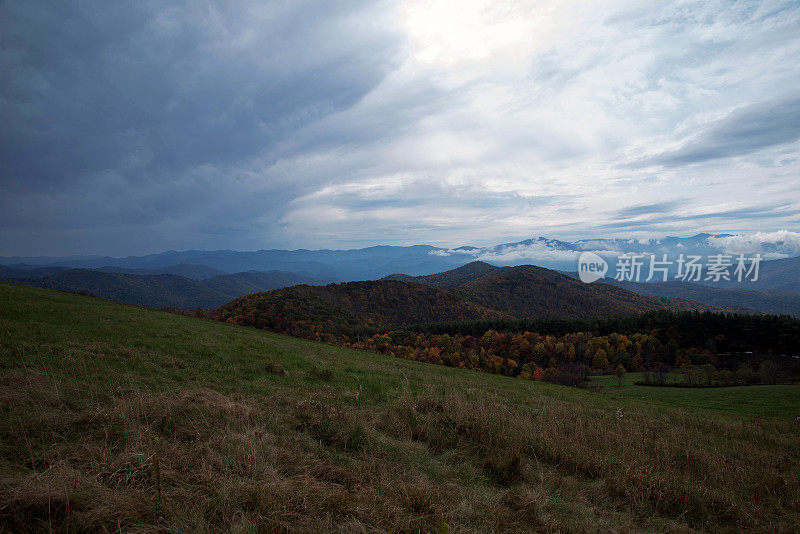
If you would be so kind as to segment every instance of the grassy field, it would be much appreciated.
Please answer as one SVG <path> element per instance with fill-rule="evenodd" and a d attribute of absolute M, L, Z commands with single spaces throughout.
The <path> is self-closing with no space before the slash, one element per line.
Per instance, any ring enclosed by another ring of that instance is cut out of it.
<path fill-rule="evenodd" d="M 617 377 L 613 375 L 597 375 L 589 377 L 591 385 L 605 387 L 617 387 L 620 383 Z M 630 386 L 634 385 L 636 381 L 644 380 L 645 373 L 641 372 L 627 372 L 622 376 L 621 385 L 626 386 Z"/>
<path fill-rule="evenodd" d="M 778 389 L 731 388 L 730 406 L 749 398 L 748 416 L 722 408 L 707 398 L 688 403 L 663 393 L 634 394 L 637 386 L 581 390 L 435 366 L 334 347 L 259 331 L 61 293 L 0 283 L 0 531 L 182 531 L 284 532 L 570 531 L 659 532 L 734 531 L 795 532 L 800 521 L 800 426 L 775 402 L 792 403 L 795 393 Z M 685 390 L 685 395 L 712 394 L 712 390 Z"/>
<path fill-rule="evenodd" d="M 618 387 L 618 378 L 609 374 L 591 377 L 591 385 L 601 386 L 605 395 L 615 400 L 631 399 L 673 406 L 689 410 L 709 410 L 721 413 L 755 417 L 771 417 L 787 419 L 795 419 L 800 416 L 800 386 L 788 385 L 762 385 L 704 388 L 660 387 L 635 385 L 635 382 L 643 379 L 645 373 L 626 373 L 622 379 L 622 387 Z"/>

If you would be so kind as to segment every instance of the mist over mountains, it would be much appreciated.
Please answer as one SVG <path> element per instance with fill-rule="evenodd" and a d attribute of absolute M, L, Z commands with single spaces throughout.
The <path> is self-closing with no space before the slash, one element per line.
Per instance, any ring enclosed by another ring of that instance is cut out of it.
<path fill-rule="evenodd" d="M 104 256 L 68 257 L 0 257 L 0 265 L 20 269 L 27 269 L 45 266 L 113 270 L 138 274 L 176 274 L 199 280 L 205 274 L 189 272 L 191 266 L 204 266 L 216 274 L 256 271 L 285 271 L 308 277 L 344 281 L 374 279 L 397 273 L 415 276 L 445 271 L 475 261 L 482 261 L 501 266 L 532 264 L 556 270 L 575 272 L 578 256 L 585 251 L 595 252 L 612 262 L 618 254 L 629 253 L 667 255 L 674 260 L 678 255 L 747 254 L 760 253 L 765 260 L 800 256 L 800 235 L 783 231 L 769 234 L 756 234 L 744 236 L 729 234 L 699 234 L 689 237 L 670 237 L 654 240 L 624 239 L 584 239 L 570 242 L 540 237 L 488 247 L 466 246 L 447 248 L 426 245 L 404 246 L 374 246 L 360 249 L 340 250 L 265 250 L 241 252 L 231 250 L 167 252 L 156 254 L 118 258 Z"/>

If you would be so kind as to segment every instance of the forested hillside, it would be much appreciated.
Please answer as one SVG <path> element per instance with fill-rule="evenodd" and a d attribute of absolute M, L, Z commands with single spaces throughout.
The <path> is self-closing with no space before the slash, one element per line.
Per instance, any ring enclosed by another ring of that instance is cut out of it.
<path fill-rule="evenodd" d="M 787 317 L 710 313 L 724 310 L 690 300 L 643 296 L 612 285 L 597 283 L 585 284 L 565 274 L 534 266 L 496 267 L 476 261 L 458 269 L 422 277 L 395 276 L 380 281 L 294 287 L 242 297 L 212 312 L 215 319 L 390 354 L 403 358 L 530 379 L 574 385 L 585 384 L 590 373 L 639 371 L 678 372 L 684 375 L 686 385 L 697 385 L 702 374 L 705 386 L 752 382 L 759 376 L 764 380 L 793 381 L 800 373 L 793 356 L 800 352 L 800 322 Z M 728 306 L 725 310 L 743 310 L 737 306 Z"/>
<path fill-rule="evenodd" d="M 352 282 L 322 286 L 296 286 L 242 297 L 219 308 L 214 314 L 219 320 L 302 335 L 311 333 L 330 334 L 349 334 L 356 330 L 392 328 L 420 322 L 507 318 L 507 314 L 480 306 L 451 293 L 424 285 L 390 280 Z"/>
<path fill-rule="evenodd" d="M 585 284 L 561 273 L 544 268 L 528 266 L 498 268 L 458 285 L 453 291 L 478 304 L 501 311 L 518 318 L 552 317 L 573 318 L 588 318 L 606 315 L 635 313 L 655 309 L 709 309 L 714 308 L 695 301 L 645 296 L 601 283 Z"/>
<path fill-rule="evenodd" d="M 44 277 L 17 281 L 25 284 L 48 289 L 55 289 L 104 298 L 126 303 L 156 308 L 168 307 L 193 308 L 206 308 L 213 307 L 229 298 L 228 294 L 206 286 L 201 282 L 173 274 L 147 275 L 107 272 L 79 269 L 73 269 Z"/>
<path fill-rule="evenodd" d="M 394 274 L 386 277 L 386 279 L 397 280 L 419 283 L 444 289 L 451 289 L 480 278 L 482 276 L 500 269 L 501 268 L 481 261 L 475 261 L 454 269 L 434 274 L 418 276 L 411 276 L 403 274 Z"/>
<path fill-rule="evenodd" d="M 221 320 L 306 336 L 329 335 L 333 334 L 351 336 L 358 332 L 383 330 L 428 322 L 485 319 L 527 319 L 547 317 L 586 318 L 661 309 L 709 309 L 701 303 L 674 299 L 645 297 L 622 289 L 600 284 L 582 284 L 561 273 L 531 266 L 500 268 L 477 262 L 455 270 L 422 278 L 446 289 L 420 283 L 392 279 L 313 286 L 297 286 L 266 293 L 245 296 L 219 308 L 213 315 Z"/>

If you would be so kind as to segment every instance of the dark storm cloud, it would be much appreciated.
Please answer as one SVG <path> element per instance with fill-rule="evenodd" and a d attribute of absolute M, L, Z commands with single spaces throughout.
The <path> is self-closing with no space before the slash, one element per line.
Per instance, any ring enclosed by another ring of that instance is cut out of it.
<path fill-rule="evenodd" d="M 0 5 L 0 144 L 1 225 L 8 230 L 37 225 L 67 229 L 106 224 L 151 224 L 190 211 L 212 213 L 220 206 L 236 205 L 240 210 L 230 216 L 233 221 L 249 209 L 263 211 L 294 196 L 292 182 L 243 186 L 238 171 L 256 157 L 261 168 L 282 157 L 281 145 L 304 126 L 352 105 L 376 86 L 389 68 L 397 40 L 390 32 L 371 31 L 367 25 L 378 5 L 368 2 L 277 2 L 178 4 L 155 2 L 112 3 L 99 1 L 46 3 L 6 2 Z"/>
<path fill-rule="evenodd" d="M 619 236 L 631 229 L 653 232 L 679 221 L 695 234 L 711 221 L 722 227 L 747 219 L 758 230 L 795 221 L 797 160 L 788 144 L 800 136 L 798 4 L 728 0 L 724 4 L 614 0 L 599 5 L 545 0 L 532 11 L 523 0 L 476 2 L 408 0 L 194 0 L 190 1 L 0 0 L 0 255 L 81 254 L 128 255 L 175 249 L 339 248 L 360 244 L 479 244 L 563 231 L 576 238 L 596 223 L 614 222 Z M 792 202 L 771 212 L 736 208 L 752 204 L 774 206 Z M 769 159 L 758 149 L 779 146 L 785 154 Z M 684 139 L 683 148 L 669 152 L 660 142 Z M 718 214 L 694 216 L 687 206 L 718 210 Z M 705 127 L 687 136 L 686 125 L 707 123 Z M 711 160 L 714 165 L 681 166 Z"/>
<path fill-rule="evenodd" d="M 787 97 L 773 99 L 737 109 L 724 119 L 712 124 L 694 141 L 677 150 L 663 154 L 647 162 L 675 166 L 744 155 L 769 147 L 795 141 L 800 138 L 800 96 L 792 95 Z"/>

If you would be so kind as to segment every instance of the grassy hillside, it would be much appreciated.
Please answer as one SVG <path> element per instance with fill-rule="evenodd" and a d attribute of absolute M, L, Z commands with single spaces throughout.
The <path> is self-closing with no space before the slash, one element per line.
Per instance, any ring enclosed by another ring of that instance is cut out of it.
<path fill-rule="evenodd" d="M 619 381 L 617 377 L 610 375 L 593 376 L 590 385 L 606 388 L 604 394 L 612 398 L 626 397 L 689 409 L 713 410 L 725 413 L 746 416 L 758 416 L 791 419 L 800 416 L 800 386 L 792 385 L 761 385 L 709 388 L 662 387 L 638 385 L 634 384 L 644 379 L 645 372 L 634 372 L 622 375 L 622 387 L 618 387 Z M 676 374 L 674 380 L 678 382 L 684 379 Z"/>
<path fill-rule="evenodd" d="M 0 283 L 0 530 L 19 531 L 332 531 L 673 531 L 706 530 L 795 531 L 800 519 L 800 426 L 784 412 L 755 418 L 702 407 L 683 410 L 677 403 L 574 389 L 425 364 L 329 346 L 256 330 L 39 289 Z M 779 397 L 785 390 L 766 388 L 765 398 Z"/>

